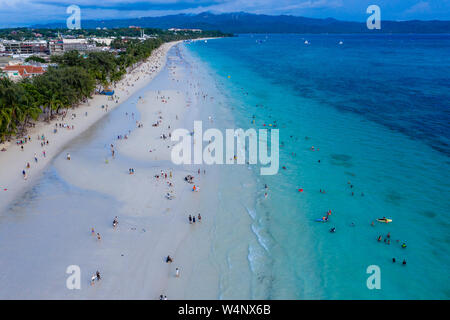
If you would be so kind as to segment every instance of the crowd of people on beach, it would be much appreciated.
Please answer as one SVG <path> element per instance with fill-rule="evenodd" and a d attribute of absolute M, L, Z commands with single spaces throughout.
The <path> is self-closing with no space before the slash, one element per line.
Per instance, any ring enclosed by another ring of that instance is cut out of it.
<path fill-rule="evenodd" d="M 158 173 L 154 174 L 154 178 L 157 183 L 163 182 L 167 189 L 164 194 L 164 197 L 168 200 L 172 200 L 176 197 L 175 190 L 175 186 L 174 182 L 175 174 L 174 170 L 168 170 L 160 169 Z M 163 114 L 163 109 L 156 113 L 157 120 L 152 124 L 152 127 L 157 127 L 164 131 L 159 134 L 160 139 L 169 143 L 171 135 L 171 124 L 163 125 L 166 120 Z M 171 98 L 168 94 L 158 92 L 156 98 L 159 104 L 166 105 Z M 125 116 L 130 119 L 134 119 L 137 129 L 143 128 L 145 124 L 144 121 L 136 119 L 135 114 L 126 112 Z M 199 192 L 198 184 L 193 184 L 194 180 L 194 174 L 188 174 L 184 180 L 193 186 L 192 191 Z M 198 223 L 202 221 L 202 215 L 198 213 L 194 215 L 190 214 L 188 219 L 190 224 Z M 125 134 L 118 134 L 116 138 L 121 143 L 128 143 L 124 141 L 129 139 L 132 132 L 130 130 Z M 118 155 L 114 143 L 110 143 L 109 147 L 111 158 L 113 159 Z M 129 175 L 139 175 L 136 167 L 130 167 L 128 170 Z M 181 271 L 180 265 L 174 269 L 174 277 L 176 278 L 180 277 Z M 96 237 L 97 241 L 101 241 L 101 237 L 99 232 L 95 232 L 94 228 L 91 228 L 92 235 Z M 164 261 L 168 264 L 174 263 L 174 259 L 171 255 L 167 255 Z M 113 221 L 113 227 L 117 232 L 121 232 L 121 230 L 117 229 L 118 221 L 116 216 Z M 91 284 L 93 285 L 100 280 L 95 273 L 92 277 Z M 147 72 L 150 73 L 158 70 L 159 66 L 155 66 Z M 161 294 L 159 298 L 162 300 L 167 300 L 167 295 Z M 125 84 L 129 87 L 131 87 L 135 84 L 130 81 Z M 140 96 L 137 103 L 143 103 L 144 99 Z M 197 172 L 200 176 L 202 172 L 199 168 Z M 155 148 L 148 150 L 151 152 L 156 150 Z M 206 170 L 203 170 L 203 174 L 206 174 Z M 175 117 L 178 121 L 178 116 Z"/>
<path fill-rule="evenodd" d="M 21 152 L 25 152 L 27 148 L 35 149 L 34 144 L 40 145 L 41 153 L 32 151 L 32 158 L 26 161 L 21 173 L 24 180 L 27 180 L 34 167 L 39 165 L 46 158 L 51 159 L 54 154 L 49 155 L 47 150 L 52 139 L 45 134 L 37 134 L 35 139 L 31 138 L 33 134 L 28 134 L 16 140 L 16 144 Z M 146 63 L 136 67 L 120 82 L 114 85 L 115 88 L 119 87 L 127 95 L 131 94 L 131 88 L 135 86 L 140 79 L 151 77 L 164 65 L 164 50 L 160 48 L 154 51 L 153 57 Z M 75 130 L 75 125 L 73 122 L 79 118 L 79 112 L 75 111 L 69 113 L 66 109 L 60 113 L 53 114 L 51 121 L 53 122 L 51 131 L 54 135 L 58 134 L 64 130 L 70 131 Z M 91 279 L 90 284 L 93 285 L 101 279 L 100 272 L 97 270 Z M 100 232 L 96 232 L 92 226 L 91 231 L 92 235 L 99 243 L 102 239 Z M 107 100 L 115 101 L 116 105 L 119 104 L 120 98 L 119 94 L 115 94 Z M 112 158 L 116 156 L 116 151 L 112 143 L 110 149 Z M 109 104 L 104 104 L 99 107 L 107 113 L 109 109 Z M 127 139 L 130 131 L 126 134 L 118 135 L 118 140 Z M 118 225 L 118 219 L 116 216 L 113 221 L 113 228 L 116 229 Z M 136 128 L 143 128 L 144 124 L 136 120 Z M 135 168 L 130 168 L 128 173 L 133 174 L 136 172 Z M 69 152 L 66 153 L 66 160 L 71 160 L 71 156 Z M 2 147 L 1 151 L 6 152 L 8 144 Z M 84 117 L 88 117 L 88 112 L 84 111 Z M 29 127 L 35 128 L 35 124 L 31 123 Z M 170 182 L 168 186 L 174 186 Z M 4 192 L 9 188 L 3 188 Z M 88 100 L 83 102 L 89 104 Z M 132 118 L 134 118 L 134 114 L 131 114 Z M 169 176 L 172 177 L 172 171 Z M 179 269 L 176 274 L 179 275 Z M 44 130 L 48 128 L 44 127 Z M 55 144 L 56 147 L 58 141 Z"/>

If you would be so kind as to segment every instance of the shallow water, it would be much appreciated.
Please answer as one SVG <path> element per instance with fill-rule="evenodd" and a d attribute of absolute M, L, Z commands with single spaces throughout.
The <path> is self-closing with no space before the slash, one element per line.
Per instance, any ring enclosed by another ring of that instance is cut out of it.
<path fill-rule="evenodd" d="M 190 44 L 188 48 L 197 57 L 206 63 L 216 78 L 238 126 L 264 128 L 264 124 L 276 124 L 280 131 L 280 166 L 287 167 L 274 176 L 257 176 L 259 188 L 267 183 L 270 189 L 268 200 L 257 196 L 248 211 L 253 220 L 252 230 L 259 240 L 258 245 L 248 247 L 254 274 L 252 285 L 262 285 L 264 289 L 257 290 L 260 298 L 407 299 L 447 299 L 450 295 L 450 283 L 446 274 L 450 260 L 448 210 L 450 196 L 448 146 L 449 134 L 449 79 L 446 70 L 450 65 L 447 52 L 450 42 L 449 36 L 362 36 L 244 35 L 238 37 Z M 369 290 L 366 285 L 366 267 L 377 264 L 381 269 L 381 290 Z M 314 222 L 330 208 L 333 212 L 328 224 Z M 394 223 L 370 225 L 375 219 L 384 216 L 392 218 Z M 391 236 L 391 244 L 376 242 L 379 235 L 385 237 L 389 231 Z M 330 227 L 336 227 L 337 233 L 329 233 Z M 311 43 L 304 46 L 305 37 Z M 400 248 L 404 241 L 407 249 Z M 400 265 L 404 258 L 407 266 Z M 257 123 L 251 124 L 254 115 Z"/>

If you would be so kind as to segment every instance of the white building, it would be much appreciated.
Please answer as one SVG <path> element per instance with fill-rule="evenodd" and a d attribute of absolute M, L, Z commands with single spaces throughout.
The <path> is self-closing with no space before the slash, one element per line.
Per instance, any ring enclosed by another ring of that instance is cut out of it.
<path fill-rule="evenodd" d="M 115 38 L 113 37 L 111 38 L 92 38 L 92 40 L 98 43 L 105 44 L 106 46 L 110 46 L 112 42 Z"/>
<path fill-rule="evenodd" d="M 200 29 L 188 29 L 184 28 L 186 29 L 175 28 L 171 28 L 167 30 L 169 31 L 178 32 L 183 32 L 181 31 L 187 32 L 185 31 L 198 32 L 202 32 L 202 30 Z"/>

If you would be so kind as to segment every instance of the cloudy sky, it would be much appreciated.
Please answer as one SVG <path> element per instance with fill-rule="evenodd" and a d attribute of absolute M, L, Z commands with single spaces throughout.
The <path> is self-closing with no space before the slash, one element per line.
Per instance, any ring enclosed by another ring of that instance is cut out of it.
<path fill-rule="evenodd" d="M 256 13 L 276 15 L 285 14 L 322 18 L 331 17 L 343 20 L 360 21 L 365 21 L 367 17 L 366 8 L 373 3 L 381 7 L 382 19 L 391 20 L 405 20 L 416 19 L 429 20 L 433 19 L 450 20 L 450 0 L 0 0 L 0 27 L 8 27 L 25 26 L 34 24 L 59 21 L 63 22 L 68 16 L 65 9 L 71 5 L 78 5 L 81 9 L 82 19 L 103 19 L 154 16 L 181 13 L 197 13 L 208 11 L 217 13 L 242 11 Z"/>

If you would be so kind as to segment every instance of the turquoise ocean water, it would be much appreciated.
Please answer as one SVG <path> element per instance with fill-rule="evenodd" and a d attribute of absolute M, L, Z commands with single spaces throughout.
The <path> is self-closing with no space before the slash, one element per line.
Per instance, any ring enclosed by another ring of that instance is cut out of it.
<path fill-rule="evenodd" d="M 450 299 L 450 282 L 448 274 L 450 262 L 450 226 L 448 209 L 450 204 L 450 89 L 450 35 L 242 35 L 238 37 L 187 44 L 188 52 L 207 65 L 215 77 L 239 128 L 267 128 L 269 124 L 280 130 L 280 172 L 273 176 L 259 176 L 259 169 L 253 168 L 259 186 L 269 185 L 269 198 L 255 197 L 255 208 L 248 210 L 253 220 L 250 231 L 257 236 L 260 246 L 256 255 L 249 247 L 249 258 L 255 283 L 265 288 L 252 297 L 275 299 L 321 298 L 336 299 Z M 375 264 L 381 269 L 381 290 L 368 290 L 366 268 Z M 315 222 L 329 210 L 333 210 L 328 223 Z M 377 223 L 375 219 L 385 216 L 394 220 L 389 224 Z M 390 244 L 384 242 L 389 232 Z M 328 232 L 333 227 L 337 229 L 335 233 Z"/>

